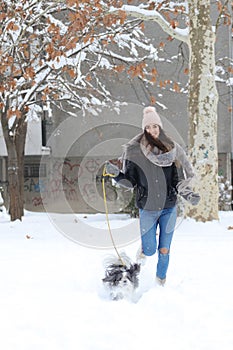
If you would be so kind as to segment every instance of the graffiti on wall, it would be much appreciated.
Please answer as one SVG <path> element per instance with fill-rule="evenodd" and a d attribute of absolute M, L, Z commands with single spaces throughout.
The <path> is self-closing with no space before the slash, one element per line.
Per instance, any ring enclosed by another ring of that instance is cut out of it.
<path fill-rule="evenodd" d="M 79 202 L 81 199 L 80 191 L 88 202 L 94 202 L 97 196 L 95 183 L 96 175 L 100 168 L 102 163 L 100 159 L 90 159 L 80 162 L 68 159 L 64 161 L 57 160 L 53 163 L 47 165 L 47 177 L 39 178 L 25 178 L 24 188 L 25 196 L 25 201 L 27 205 L 35 207 L 43 207 L 43 203 L 46 204 L 50 201 L 59 201 L 60 197 L 65 195 L 66 199 L 70 202 Z M 80 186 L 80 179 L 82 179 L 81 184 L 81 189 Z"/>

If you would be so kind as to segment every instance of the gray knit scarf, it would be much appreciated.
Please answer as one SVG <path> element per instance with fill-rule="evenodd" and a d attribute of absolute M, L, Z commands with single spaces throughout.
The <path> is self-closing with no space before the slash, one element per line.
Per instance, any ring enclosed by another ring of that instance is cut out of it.
<path fill-rule="evenodd" d="M 178 143 L 174 142 L 174 147 L 169 152 L 163 153 L 156 147 L 152 149 L 145 137 L 144 133 L 141 133 L 128 142 L 124 147 L 125 152 L 123 158 L 127 159 L 127 153 L 130 152 L 130 148 L 135 145 L 140 145 L 142 152 L 149 161 L 158 166 L 163 167 L 171 166 L 173 162 L 177 162 L 182 166 L 184 173 L 185 179 L 181 180 L 177 186 L 178 192 L 184 194 L 189 186 L 191 186 L 191 181 L 193 184 L 194 175 L 194 171 L 192 166 L 188 159 L 188 158 L 183 149 Z"/>

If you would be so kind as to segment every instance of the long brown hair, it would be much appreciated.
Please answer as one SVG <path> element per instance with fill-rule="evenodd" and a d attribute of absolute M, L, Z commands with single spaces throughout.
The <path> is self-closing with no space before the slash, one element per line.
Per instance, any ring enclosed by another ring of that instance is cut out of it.
<path fill-rule="evenodd" d="M 152 147 L 156 147 L 164 153 L 169 152 L 175 146 L 173 141 L 172 141 L 170 137 L 167 136 L 163 129 L 159 126 L 160 131 L 159 136 L 158 138 L 153 138 L 153 136 L 144 129 L 144 134 L 146 138 L 146 139 Z"/>

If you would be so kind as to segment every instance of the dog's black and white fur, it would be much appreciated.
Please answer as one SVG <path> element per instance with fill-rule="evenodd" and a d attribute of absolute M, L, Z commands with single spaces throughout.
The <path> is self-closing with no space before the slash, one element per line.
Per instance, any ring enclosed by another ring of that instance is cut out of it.
<path fill-rule="evenodd" d="M 127 299 L 132 299 L 135 290 L 138 286 L 139 280 L 138 276 L 140 271 L 140 265 L 132 262 L 126 254 L 121 254 L 121 259 L 115 257 L 111 257 L 105 260 L 104 264 L 105 266 L 105 276 L 102 280 L 105 286 L 109 293 L 109 295 L 112 300 Z"/>

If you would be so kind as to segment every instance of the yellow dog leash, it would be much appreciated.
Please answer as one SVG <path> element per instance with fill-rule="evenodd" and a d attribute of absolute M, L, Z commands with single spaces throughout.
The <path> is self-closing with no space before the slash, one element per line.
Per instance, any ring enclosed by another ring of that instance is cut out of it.
<path fill-rule="evenodd" d="M 105 183 L 105 177 L 110 177 L 114 178 L 115 176 L 112 174 L 107 173 L 106 168 L 106 166 L 104 165 L 102 177 L 102 184 L 103 196 L 105 209 L 106 219 L 110 236 L 111 238 L 112 243 L 117 255 L 123 266 L 125 266 L 126 265 L 122 259 L 118 251 L 115 243 L 113 237 L 111 230 L 109 218 L 107 202 L 106 194 Z"/>

